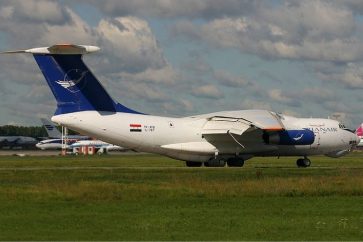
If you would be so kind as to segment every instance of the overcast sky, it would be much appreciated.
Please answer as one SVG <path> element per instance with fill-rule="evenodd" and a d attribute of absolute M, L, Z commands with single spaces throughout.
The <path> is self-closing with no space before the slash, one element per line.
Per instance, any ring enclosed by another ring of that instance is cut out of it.
<path fill-rule="evenodd" d="M 99 46 L 102 51 L 84 57 L 85 61 L 113 97 L 122 104 L 142 112 L 151 114 L 181 116 L 227 110 L 252 109 L 265 109 L 301 117 L 327 117 L 337 113 L 352 129 L 363 121 L 361 104 L 363 100 L 363 0 L 311 1 L 181 0 L 48 1 L 42 0 L 0 1 L 0 51 L 46 46 L 58 43 L 73 43 Z M 55 110 L 55 100 L 31 55 L 0 55 L 0 124 L 40 125 L 39 117 L 52 116 Z"/>

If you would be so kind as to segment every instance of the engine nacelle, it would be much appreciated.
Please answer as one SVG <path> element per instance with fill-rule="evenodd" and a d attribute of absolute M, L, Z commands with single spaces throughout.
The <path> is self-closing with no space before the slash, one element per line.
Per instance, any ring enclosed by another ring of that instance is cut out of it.
<path fill-rule="evenodd" d="M 263 134 L 263 138 L 266 144 L 283 145 L 310 145 L 314 143 L 315 137 L 314 132 L 310 130 L 306 129 L 302 129 L 304 130 L 287 130 L 275 132 L 266 132 Z"/>

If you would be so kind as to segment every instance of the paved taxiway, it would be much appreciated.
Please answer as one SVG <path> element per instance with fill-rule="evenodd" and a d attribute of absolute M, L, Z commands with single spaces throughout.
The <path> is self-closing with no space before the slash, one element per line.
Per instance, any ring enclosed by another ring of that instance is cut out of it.
<path fill-rule="evenodd" d="M 0 156 L 14 156 L 18 155 L 35 156 L 50 156 L 54 155 L 55 156 L 60 155 L 60 151 L 56 151 L 42 150 L 0 150 Z"/>

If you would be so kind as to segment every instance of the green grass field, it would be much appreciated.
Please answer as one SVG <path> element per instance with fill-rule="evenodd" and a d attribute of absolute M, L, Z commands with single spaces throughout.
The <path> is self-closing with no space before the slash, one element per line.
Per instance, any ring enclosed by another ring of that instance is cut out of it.
<path fill-rule="evenodd" d="M 322 157 L 311 157 L 312 168 L 295 168 L 295 158 L 255 158 L 247 161 L 243 168 L 186 168 L 182 162 L 154 155 L 119 155 L 84 157 L 0 157 L 0 240 L 363 240 L 363 153 L 356 153 L 351 155 L 337 159 Z"/>

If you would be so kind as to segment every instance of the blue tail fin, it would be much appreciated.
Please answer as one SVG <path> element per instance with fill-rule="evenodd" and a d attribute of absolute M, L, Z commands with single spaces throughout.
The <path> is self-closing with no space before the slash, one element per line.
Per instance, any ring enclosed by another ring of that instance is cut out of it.
<path fill-rule="evenodd" d="M 41 47 L 24 50 L 20 50 L 1 52 L 0 54 L 29 53 L 33 54 L 36 61 L 45 77 L 47 82 L 57 101 L 57 109 L 55 115 L 60 114 L 92 110 L 102 112 L 120 112 L 141 114 L 141 113 L 128 108 L 114 101 L 85 64 L 82 59 L 82 54 L 91 53 L 99 50 L 100 47 L 83 45 L 63 44 L 59 44 L 48 47 Z"/>
<path fill-rule="evenodd" d="M 140 113 L 115 102 L 84 63 L 81 54 L 42 54 L 34 53 L 34 57 L 47 81 L 57 101 L 57 110 L 55 114 L 59 114 L 91 110 L 110 112 Z"/>
<path fill-rule="evenodd" d="M 58 108 L 56 114 L 90 110 L 116 112 L 114 103 L 110 96 L 106 92 L 84 64 L 81 58 L 81 55 L 46 55 L 34 54 L 34 57 L 38 64 L 46 79 L 48 84 L 52 91 L 56 99 Z"/>

